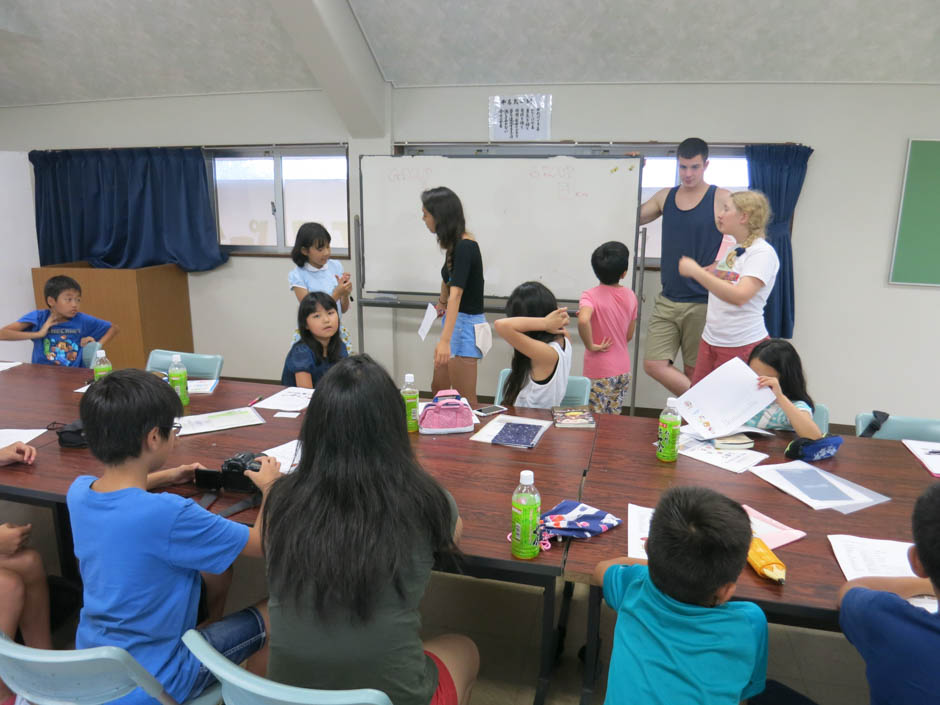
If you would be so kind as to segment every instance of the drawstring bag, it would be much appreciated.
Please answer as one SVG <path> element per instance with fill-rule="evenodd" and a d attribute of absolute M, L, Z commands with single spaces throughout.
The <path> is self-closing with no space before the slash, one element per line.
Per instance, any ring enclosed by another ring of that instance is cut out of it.
<path fill-rule="evenodd" d="M 52 422 L 47 426 L 47 430 L 52 430 L 57 433 L 59 445 L 65 448 L 83 448 L 87 447 L 87 442 L 84 435 L 82 421 L 78 420 L 66 425 L 58 422 Z"/>
<path fill-rule="evenodd" d="M 622 520 L 607 512 L 573 500 L 564 500 L 541 516 L 543 532 L 549 536 L 566 536 L 576 538 L 588 538 L 605 532 L 621 524 Z"/>
<path fill-rule="evenodd" d="M 424 434 L 445 434 L 470 432 L 474 430 L 475 418 L 469 404 L 462 398 L 456 390 L 441 390 L 433 400 L 427 404 L 421 412 L 419 420 L 419 433 Z"/>

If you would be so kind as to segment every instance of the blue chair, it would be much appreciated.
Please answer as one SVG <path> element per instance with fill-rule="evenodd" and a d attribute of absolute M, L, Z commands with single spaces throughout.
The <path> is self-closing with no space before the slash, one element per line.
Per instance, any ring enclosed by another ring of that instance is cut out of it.
<path fill-rule="evenodd" d="M 904 439 L 934 442 L 940 442 L 940 420 L 914 417 L 896 416 L 891 415 L 882 426 L 872 437 L 878 439 L 887 439 L 900 440 Z M 860 435 L 866 428 L 873 418 L 872 413 L 861 413 L 856 416 L 856 435 Z"/>
<path fill-rule="evenodd" d="M 99 342 L 95 341 L 82 347 L 82 365 L 86 368 L 91 368 L 93 367 L 97 351 L 102 348 Z"/>
<path fill-rule="evenodd" d="M 566 392 L 560 406 L 565 407 L 585 405 L 589 402 L 591 383 L 590 379 L 582 376 L 578 376 L 570 375 L 568 381 Z M 500 372 L 498 378 L 497 389 L 494 404 L 502 404 L 504 385 L 510 373 L 510 368 L 503 368 Z"/>
<path fill-rule="evenodd" d="M 181 357 L 181 361 L 187 370 L 187 378 L 192 379 L 219 379 L 223 365 L 224 360 L 222 355 L 213 355 L 171 351 L 159 349 L 151 350 L 146 366 L 146 371 L 157 371 L 166 373 L 172 361 L 172 356 L 178 353 Z"/>
<path fill-rule="evenodd" d="M 0 678 L 16 693 L 35 705 L 102 705 L 125 695 L 139 687 L 162 705 L 180 705 L 164 689 L 162 685 L 125 650 L 117 647 L 107 646 L 78 650 L 57 651 L 32 648 L 15 643 L 0 632 Z M 213 686 L 201 695 L 188 701 L 185 705 L 218 705 L 222 688 Z"/>
<path fill-rule="evenodd" d="M 830 416 L 828 407 L 823 404 L 816 403 L 813 414 L 813 419 L 816 424 L 824 435 L 828 433 L 829 422 Z"/>
<path fill-rule="evenodd" d="M 226 705 L 392 705 L 391 700 L 381 691 L 369 689 L 339 691 L 308 689 L 280 684 L 249 672 L 228 660 L 209 644 L 197 630 L 191 629 L 183 635 L 182 640 L 189 649 L 218 679 L 222 687 L 222 696 Z"/>

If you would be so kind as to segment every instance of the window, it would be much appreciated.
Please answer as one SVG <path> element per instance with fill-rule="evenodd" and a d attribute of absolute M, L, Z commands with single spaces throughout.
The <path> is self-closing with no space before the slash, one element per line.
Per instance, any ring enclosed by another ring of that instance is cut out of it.
<path fill-rule="evenodd" d="M 231 252 L 266 254 L 286 254 L 290 252 L 298 229 L 305 221 L 320 222 L 330 233 L 333 257 L 349 257 L 348 198 L 348 162 L 344 146 L 312 147 L 231 148 L 206 150 L 207 167 L 214 196 L 220 244 Z"/>

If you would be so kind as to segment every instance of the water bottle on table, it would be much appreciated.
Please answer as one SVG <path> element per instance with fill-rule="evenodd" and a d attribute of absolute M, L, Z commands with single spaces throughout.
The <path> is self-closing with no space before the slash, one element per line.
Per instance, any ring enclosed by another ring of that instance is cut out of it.
<path fill-rule="evenodd" d="M 666 462 L 676 462 L 678 451 L 681 417 L 678 410 L 678 400 L 671 397 L 667 399 L 667 404 L 659 417 L 658 436 L 658 445 L 656 455 L 659 460 Z"/>
<path fill-rule="evenodd" d="M 540 495 L 534 484 L 534 473 L 530 470 L 523 470 L 520 474 L 520 483 L 515 490 L 512 497 L 512 519 L 511 552 L 514 557 L 524 559 L 529 559 L 537 557 L 540 551 L 539 539 L 540 509 Z"/>
<path fill-rule="evenodd" d="M 407 428 L 408 432 L 418 432 L 418 405 L 419 393 L 414 384 L 414 375 L 410 373 L 405 375 L 405 382 L 400 392 L 405 403 L 406 412 Z"/>
<path fill-rule="evenodd" d="M 112 364 L 107 357 L 104 349 L 99 349 L 96 353 L 96 355 L 93 366 L 93 372 L 94 380 L 96 381 L 109 374 L 112 372 Z"/>
<path fill-rule="evenodd" d="M 170 365 L 168 369 L 168 376 L 169 382 L 180 398 L 184 407 L 189 404 L 187 369 L 182 362 L 180 354 L 174 354 Z"/>

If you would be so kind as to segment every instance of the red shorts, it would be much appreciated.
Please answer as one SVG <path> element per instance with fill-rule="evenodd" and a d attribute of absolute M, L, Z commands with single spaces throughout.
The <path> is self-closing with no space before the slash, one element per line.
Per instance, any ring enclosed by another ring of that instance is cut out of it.
<path fill-rule="evenodd" d="M 429 651 L 423 652 L 428 655 L 436 665 L 438 672 L 438 683 L 437 688 L 433 695 L 429 705 L 458 705 L 458 697 L 455 685 L 452 677 L 444 663 L 434 654 Z"/>
<path fill-rule="evenodd" d="M 751 352 L 758 344 L 769 338 L 765 338 L 747 345 L 736 347 L 721 347 L 710 345 L 703 338 L 699 345 L 696 363 L 691 382 L 693 386 L 711 372 L 732 358 L 738 357 L 747 363 Z"/>

